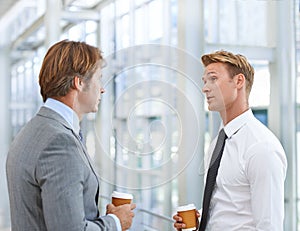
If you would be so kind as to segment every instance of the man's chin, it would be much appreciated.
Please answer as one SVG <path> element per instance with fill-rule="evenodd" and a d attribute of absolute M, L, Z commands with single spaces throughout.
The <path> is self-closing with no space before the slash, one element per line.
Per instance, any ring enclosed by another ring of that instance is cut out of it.
<path fill-rule="evenodd" d="M 209 105 L 208 106 L 208 110 L 211 111 L 215 111 L 215 108 L 213 106 Z"/>
<path fill-rule="evenodd" d="M 96 107 L 89 112 L 91 113 L 96 113 L 98 110 L 98 106 Z"/>

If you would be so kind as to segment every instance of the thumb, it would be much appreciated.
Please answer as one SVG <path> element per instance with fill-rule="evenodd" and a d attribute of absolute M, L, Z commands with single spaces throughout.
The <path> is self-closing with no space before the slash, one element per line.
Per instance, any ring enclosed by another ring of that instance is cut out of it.
<path fill-rule="evenodd" d="M 106 209 L 106 214 L 110 213 L 114 210 L 115 206 L 112 204 L 107 204 Z"/>

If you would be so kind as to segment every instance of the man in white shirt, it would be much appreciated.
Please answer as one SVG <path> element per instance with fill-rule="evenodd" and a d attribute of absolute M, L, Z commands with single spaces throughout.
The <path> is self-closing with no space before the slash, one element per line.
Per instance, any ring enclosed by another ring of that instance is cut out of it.
<path fill-rule="evenodd" d="M 130 228 L 134 214 L 132 211 L 136 204 L 129 204 L 116 207 L 111 204 L 107 205 L 106 215 L 100 216 L 98 208 L 99 188 L 99 180 L 81 138 L 79 123 L 84 114 L 97 111 L 101 96 L 104 91 L 101 81 L 101 70 L 103 58 L 99 49 L 82 42 L 76 42 L 64 40 L 53 45 L 48 51 L 43 62 L 39 77 L 39 81 L 41 89 L 41 94 L 45 103 L 34 118 L 29 122 L 25 126 L 16 137 L 11 145 L 8 155 L 6 165 L 11 213 L 11 229 L 15 231 L 104 231 L 121 231 Z"/>
<path fill-rule="evenodd" d="M 286 174 L 287 164 L 285 153 L 279 141 L 271 131 L 255 118 L 249 106 L 248 101 L 254 78 L 254 69 L 243 55 L 237 55 L 224 51 L 219 51 L 202 56 L 202 61 L 205 67 L 203 79 L 204 85 L 202 89 L 206 96 L 209 110 L 219 112 L 222 119 L 222 125 L 227 137 L 217 176 L 208 211 L 208 218 L 207 225 L 200 224 L 199 230 L 220 231 L 239 231 L 246 230 L 283 231 L 284 207 L 284 182 Z M 213 150 L 217 143 L 215 138 L 205 158 L 206 169 L 208 169 Z M 173 218 L 175 219 L 174 227 L 179 230 L 185 227 L 177 213 Z"/>

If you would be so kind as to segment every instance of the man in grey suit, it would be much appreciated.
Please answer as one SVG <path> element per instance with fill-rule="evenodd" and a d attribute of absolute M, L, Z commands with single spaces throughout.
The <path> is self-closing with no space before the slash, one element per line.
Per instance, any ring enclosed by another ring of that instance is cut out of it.
<path fill-rule="evenodd" d="M 13 231 L 60 231 L 74 231 L 125 230 L 130 228 L 134 214 L 131 210 L 135 209 L 135 204 L 120 206 L 116 207 L 111 204 L 107 205 L 106 216 L 100 216 L 98 209 L 99 185 L 97 176 L 85 148 L 81 141 L 79 122 L 86 113 L 97 111 L 101 96 L 104 91 L 101 81 L 101 70 L 103 59 L 100 50 L 83 42 L 76 42 L 64 40 L 53 45 L 48 51 L 44 59 L 39 76 L 39 82 L 41 89 L 41 94 L 45 103 L 34 118 L 21 130 L 12 143 L 8 154 L 6 166 L 11 212 L 11 223 Z"/>

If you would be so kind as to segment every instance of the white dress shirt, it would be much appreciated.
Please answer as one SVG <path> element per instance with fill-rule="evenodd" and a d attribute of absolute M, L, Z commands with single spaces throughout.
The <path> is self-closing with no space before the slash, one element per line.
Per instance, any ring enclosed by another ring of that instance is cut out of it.
<path fill-rule="evenodd" d="M 74 132 L 78 135 L 79 135 L 80 127 L 80 122 L 78 117 L 76 113 L 69 107 L 63 103 L 54 99 L 50 98 L 48 98 L 45 103 L 44 106 L 53 110 L 62 116 L 70 125 Z M 121 226 L 120 221 L 116 215 L 112 214 L 108 214 L 108 216 L 112 216 L 115 221 L 117 226 L 117 231 L 121 231 L 122 230 Z"/>
<path fill-rule="evenodd" d="M 212 231 L 241 231 L 245 230 L 266 231 L 283 231 L 284 207 L 284 182 L 286 174 L 287 162 L 283 147 L 273 133 L 259 121 L 255 117 L 250 109 L 227 124 L 224 128 L 227 138 L 216 181 L 216 187 L 213 193 L 210 206 L 210 217 L 208 221 L 207 230 Z M 209 161 L 216 143 L 216 139 L 213 140 L 205 160 L 206 166 L 209 166 Z"/>

